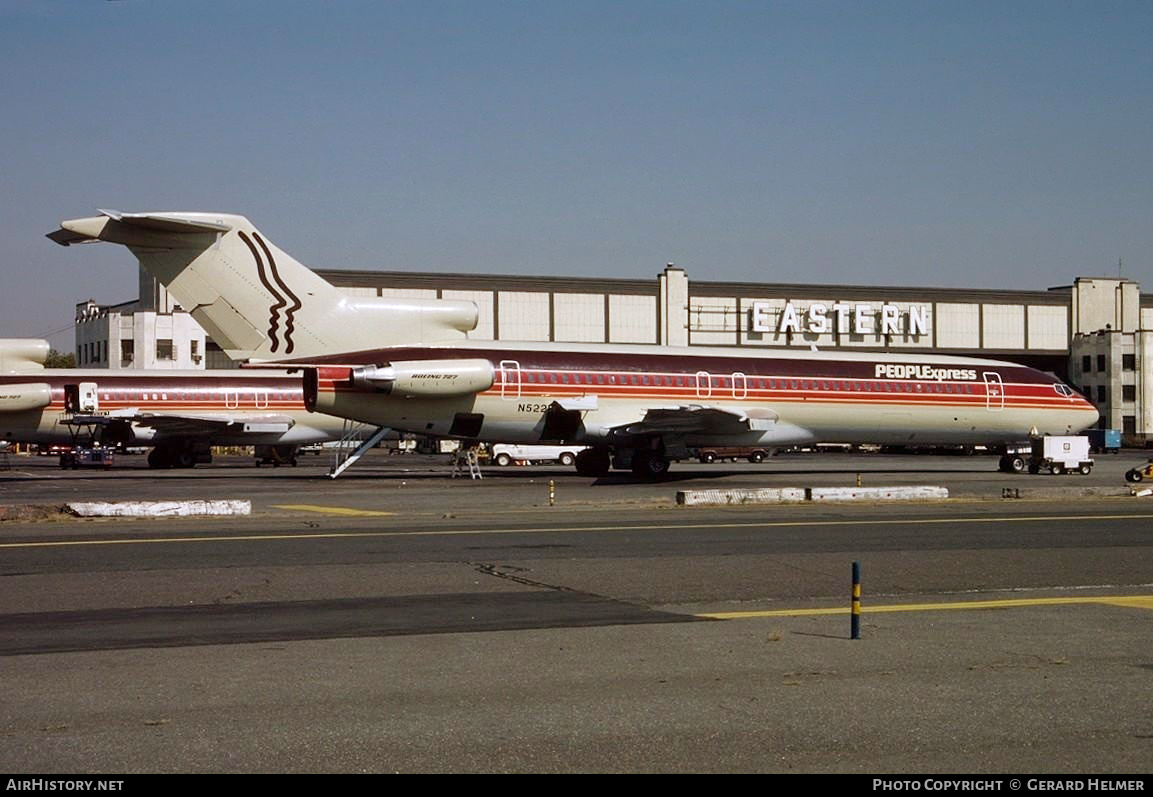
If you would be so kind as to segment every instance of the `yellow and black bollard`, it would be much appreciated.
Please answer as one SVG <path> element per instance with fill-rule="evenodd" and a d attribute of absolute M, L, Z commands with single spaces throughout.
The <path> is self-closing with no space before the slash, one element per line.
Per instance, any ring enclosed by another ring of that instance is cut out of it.
<path fill-rule="evenodd" d="M 860 564 L 856 561 L 852 563 L 852 583 L 851 606 L 851 639 L 860 639 L 860 634 L 861 587 L 860 576 Z"/>

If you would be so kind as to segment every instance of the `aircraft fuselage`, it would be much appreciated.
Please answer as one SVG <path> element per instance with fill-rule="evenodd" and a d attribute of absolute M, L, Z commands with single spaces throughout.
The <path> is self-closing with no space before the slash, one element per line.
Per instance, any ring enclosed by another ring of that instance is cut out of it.
<path fill-rule="evenodd" d="M 117 442 L 148 446 L 172 438 L 208 438 L 213 445 L 298 445 L 334 439 L 340 435 L 343 421 L 305 410 L 300 375 L 277 371 L 242 370 L 230 371 L 172 371 L 159 375 L 128 371 L 65 369 L 44 369 L 0 375 L 0 439 L 28 443 L 71 443 L 77 428 L 66 422 L 80 415 L 102 419 L 106 426 L 116 427 Z M 85 406 L 69 406 L 83 390 Z"/>
<path fill-rule="evenodd" d="M 632 445 L 659 436 L 666 446 L 713 444 L 783 446 L 817 442 L 904 444 L 992 444 L 1026 439 L 1033 434 L 1072 434 L 1096 422 L 1097 409 L 1056 377 L 1024 366 L 993 360 L 935 355 L 772 351 L 753 354 L 720 349 L 671 349 L 647 346 L 608 346 L 472 342 L 440 346 L 402 347 L 340 355 L 312 371 L 306 391 L 309 406 L 323 412 L 413 432 L 507 442 L 573 441 L 593 445 Z M 478 374 L 487 366 L 491 383 L 477 390 Z M 376 363 L 367 369 L 346 364 Z"/>

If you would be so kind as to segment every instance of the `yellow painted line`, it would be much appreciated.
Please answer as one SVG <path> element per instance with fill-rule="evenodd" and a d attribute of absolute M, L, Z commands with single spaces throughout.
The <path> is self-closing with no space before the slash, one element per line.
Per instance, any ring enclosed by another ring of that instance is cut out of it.
<path fill-rule="evenodd" d="M 944 518 L 863 520 L 772 521 L 721 523 L 612 525 L 604 526 L 563 526 L 479 529 L 409 530 L 281 534 L 216 535 L 148 538 L 136 538 L 0 543 L 0 549 L 10 549 L 96 545 L 124 545 L 181 542 L 268 541 L 356 538 L 419 537 L 434 537 L 566 533 L 662 532 L 699 529 L 788 528 L 832 527 L 862 525 L 931 525 L 971 523 L 1048 522 L 1067 520 L 1153 520 L 1153 514 L 1118 514 L 1114 515 L 1034 516 L 974 518 Z"/>
<path fill-rule="evenodd" d="M 1026 607 L 1026 606 L 1091 604 L 1116 606 L 1153 610 L 1153 596 L 1106 596 L 1043 598 L 976 601 L 961 601 L 944 603 L 897 604 L 862 607 L 861 614 L 953 610 L 969 610 Z M 738 612 L 701 613 L 694 616 L 711 619 L 746 619 L 764 617 L 788 617 L 850 614 L 849 607 L 832 608 L 792 609 Z"/>
<path fill-rule="evenodd" d="M 273 508 L 291 510 L 303 511 L 344 516 L 392 516 L 396 513 L 384 511 L 357 509 L 353 508 L 303 504 L 293 505 L 273 505 Z"/>
<path fill-rule="evenodd" d="M 176 543 L 216 542 L 298 540 L 337 539 L 342 538 L 359 537 L 401 536 L 394 534 L 364 533 L 347 533 L 333 532 L 328 533 L 288 534 L 275 534 L 181 537 L 100 539 L 36 542 L 6 543 L 0 544 L 0 549 L 43 548 L 60 547 Z"/>

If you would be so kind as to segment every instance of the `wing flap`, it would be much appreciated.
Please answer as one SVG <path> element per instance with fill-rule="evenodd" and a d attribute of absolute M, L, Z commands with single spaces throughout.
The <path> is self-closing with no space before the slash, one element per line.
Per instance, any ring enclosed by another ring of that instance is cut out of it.
<path fill-rule="evenodd" d="M 764 408 L 752 408 L 740 411 L 708 405 L 693 404 L 670 407 L 650 407 L 641 421 L 625 425 L 623 430 L 629 434 L 698 434 L 737 435 L 753 430 L 767 430 L 772 428 L 780 417 L 775 411 Z"/>
<path fill-rule="evenodd" d="M 227 430 L 233 432 L 254 433 L 287 432 L 296 423 L 290 416 L 279 414 L 239 414 L 235 415 L 221 414 L 185 415 L 150 413 L 141 413 L 133 416 L 132 421 L 135 425 L 152 429 L 160 436 L 176 435 L 191 436 L 208 436 Z"/>

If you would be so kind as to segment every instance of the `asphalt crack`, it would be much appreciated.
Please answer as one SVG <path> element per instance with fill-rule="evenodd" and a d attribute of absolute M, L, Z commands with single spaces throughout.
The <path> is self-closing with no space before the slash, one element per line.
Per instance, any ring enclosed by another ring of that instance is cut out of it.
<path fill-rule="evenodd" d="M 585 595 L 592 594 L 580 590 L 576 590 L 563 585 L 552 584 L 527 577 L 528 576 L 518 574 L 531 572 L 528 568 L 490 563 L 480 563 L 474 562 L 469 565 L 479 573 L 524 585 L 561 592 Z"/>

